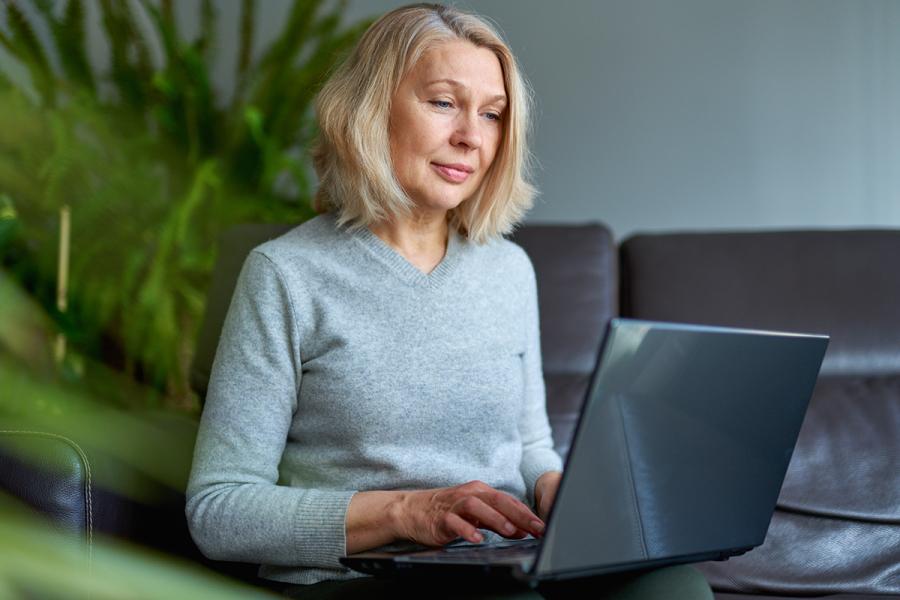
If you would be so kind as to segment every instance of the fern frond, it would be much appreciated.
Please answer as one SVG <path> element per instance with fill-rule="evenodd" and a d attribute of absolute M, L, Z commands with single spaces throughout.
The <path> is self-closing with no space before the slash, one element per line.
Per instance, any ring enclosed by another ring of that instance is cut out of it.
<path fill-rule="evenodd" d="M 196 46 L 204 58 L 207 63 L 211 63 L 216 50 L 217 38 L 217 12 L 211 0 L 202 0 L 200 8 L 200 33 L 196 42 Z"/>
<path fill-rule="evenodd" d="M 277 101 L 278 91 L 293 65 L 293 60 L 307 41 L 309 31 L 313 24 L 315 16 L 321 4 L 321 0 L 295 0 L 289 16 L 282 31 L 269 50 L 263 55 L 258 68 L 257 84 L 252 91 L 251 102 L 267 113 L 273 100 Z"/>
<path fill-rule="evenodd" d="M 177 23 L 173 8 L 172 0 L 161 0 L 160 5 L 160 13 L 162 18 L 167 22 L 171 24 L 173 33 L 177 38 Z"/>
<path fill-rule="evenodd" d="M 54 76 L 45 52 L 25 15 L 14 2 L 6 2 L 7 24 L 10 30 L 9 44 L 4 43 L 12 54 L 26 65 L 32 78 L 32 82 L 45 104 L 53 106 L 56 101 L 56 90 L 53 84 Z"/>
<path fill-rule="evenodd" d="M 53 21 L 52 30 L 56 46 L 58 50 L 61 64 L 66 75 L 74 82 L 93 92 L 96 88 L 93 72 L 87 57 L 85 26 L 85 14 L 82 0 L 69 0 L 61 21 Z"/>
<path fill-rule="evenodd" d="M 313 30 L 312 35 L 317 44 L 299 68 L 295 69 L 285 82 L 282 96 L 278 107 L 273 112 L 273 120 L 270 132 L 282 147 L 287 146 L 296 138 L 303 122 L 308 117 L 313 98 L 335 65 L 351 47 L 362 31 L 367 27 L 369 23 L 363 23 L 335 36 L 340 20 L 339 14 L 331 14 L 320 20 Z"/>
<path fill-rule="evenodd" d="M 219 115 L 215 107 L 209 77 L 209 66 L 197 47 L 181 43 L 177 38 L 174 26 L 156 6 L 146 0 L 142 0 L 142 5 L 149 15 L 164 48 L 166 68 L 156 76 L 155 85 L 163 94 L 163 102 L 157 109 L 157 120 L 178 143 L 187 149 L 189 159 L 193 165 L 209 154 L 215 145 L 219 128 Z"/>
<path fill-rule="evenodd" d="M 176 26 L 170 2 L 163 2 L 161 7 L 159 8 L 147 0 L 140 0 L 140 4 L 150 18 L 161 41 L 164 54 L 163 60 L 166 66 L 177 60 L 180 50 Z"/>
<path fill-rule="evenodd" d="M 237 69 L 237 90 L 235 93 L 235 100 L 236 102 L 240 95 L 239 91 L 243 89 L 243 82 L 251 61 L 253 47 L 255 20 L 255 8 L 256 4 L 255 0 L 242 0 L 241 15 Z"/>
<path fill-rule="evenodd" d="M 282 64 L 284 60 L 295 55 L 296 51 L 304 44 L 307 38 L 307 34 L 322 3 L 322 0 L 295 0 L 286 21 L 279 35 L 273 42 L 269 50 L 263 55 L 260 65 L 263 69 Z"/>
<path fill-rule="evenodd" d="M 102 21 L 110 47 L 111 61 L 111 80 L 115 85 L 121 100 L 139 112 L 143 112 L 147 107 L 150 90 L 149 84 L 153 70 L 146 42 L 134 21 L 129 3 L 118 0 L 99 0 L 102 16 Z"/>

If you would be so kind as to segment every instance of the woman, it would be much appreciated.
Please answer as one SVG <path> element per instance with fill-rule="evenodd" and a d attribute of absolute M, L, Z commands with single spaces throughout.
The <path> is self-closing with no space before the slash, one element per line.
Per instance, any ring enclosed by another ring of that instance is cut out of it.
<path fill-rule="evenodd" d="M 188 492 L 187 513 L 195 541 L 210 558 L 262 563 L 262 578 L 302 585 L 360 577 L 337 562 L 343 554 L 403 543 L 438 546 L 460 538 L 476 544 L 488 538 L 540 536 L 560 479 L 561 460 L 554 450 L 544 402 L 534 272 L 523 250 L 503 239 L 532 203 L 525 138 L 528 121 L 528 96 L 511 52 L 491 27 L 477 17 L 436 5 L 418 5 L 394 10 L 372 24 L 346 62 L 325 85 L 316 102 L 321 132 L 314 159 L 320 181 L 317 202 L 326 213 L 255 249 L 244 264 L 220 340 L 202 420 Z"/>

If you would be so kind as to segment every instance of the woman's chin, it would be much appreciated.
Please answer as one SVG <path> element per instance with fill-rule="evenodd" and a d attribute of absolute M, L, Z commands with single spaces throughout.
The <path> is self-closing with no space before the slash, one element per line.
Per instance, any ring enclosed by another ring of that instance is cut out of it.
<path fill-rule="evenodd" d="M 457 197 L 449 198 L 430 199 L 425 201 L 416 201 L 417 209 L 422 213 L 432 213 L 436 214 L 449 212 L 455 209 L 464 202 L 465 198 Z"/>

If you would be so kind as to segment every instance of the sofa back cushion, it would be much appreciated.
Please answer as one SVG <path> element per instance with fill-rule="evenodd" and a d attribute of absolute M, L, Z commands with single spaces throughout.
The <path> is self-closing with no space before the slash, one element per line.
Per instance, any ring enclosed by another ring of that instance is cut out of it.
<path fill-rule="evenodd" d="M 622 313 L 652 319 L 830 334 L 831 339 L 822 370 L 822 375 L 900 375 L 900 279 L 897 275 L 896 257 L 900 257 L 900 231 L 804 231 L 796 232 L 642 235 L 630 238 L 622 245 Z"/>
<path fill-rule="evenodd" d="M 831 341 L 764 546 L 745 556 L 704 568 L 719 589 L 789 593 L 900 593 L 900 543 L 900 470 L 895 467 L 900 451 L 900 301 L 900 277 L 889 257 L 900 256 L 900 231 L 835 231 L 710 234 L 639 235 L 621 245 L 622 314 L 634 318 L 831 334 Z"/>

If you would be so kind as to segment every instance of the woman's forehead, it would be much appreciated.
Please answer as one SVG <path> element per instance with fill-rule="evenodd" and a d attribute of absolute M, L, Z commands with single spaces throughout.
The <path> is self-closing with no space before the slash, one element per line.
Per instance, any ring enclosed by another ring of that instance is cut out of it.
<path fill-rule="evenodd" d="M 409 75 L 413 77 L 418 85 L 445 85 L 469 88 L 487 96 L 505 96 L 505 88 L 502 69 L 498 58 L 490 49 L 476 46 L 466 41 L 454 41 L 442 43 L 431 48 L 423 54 Z"/>

